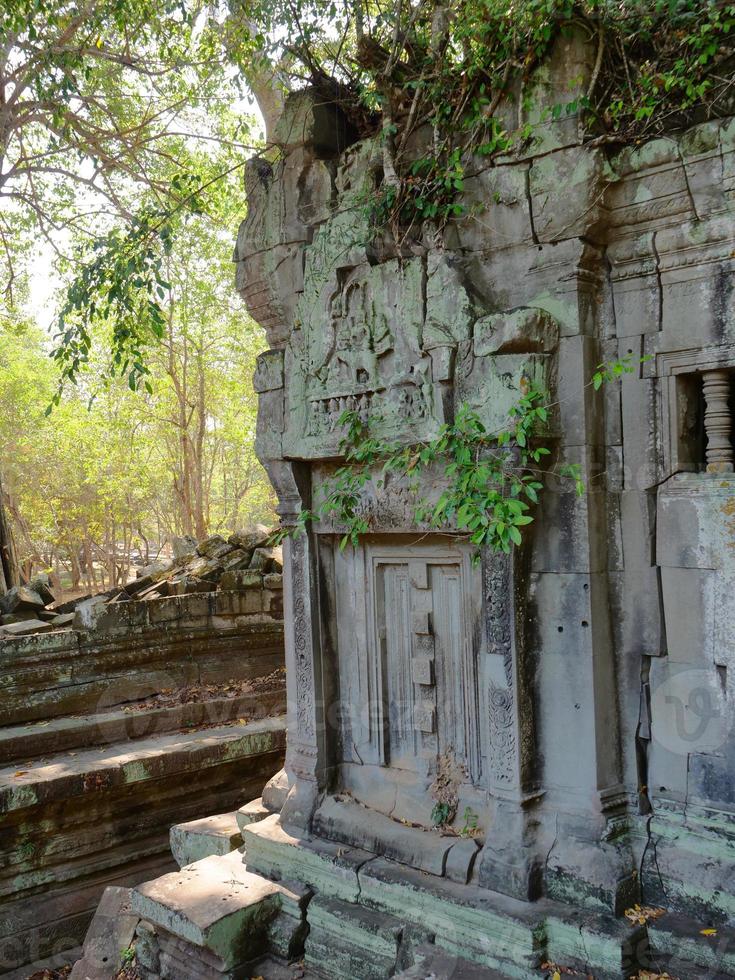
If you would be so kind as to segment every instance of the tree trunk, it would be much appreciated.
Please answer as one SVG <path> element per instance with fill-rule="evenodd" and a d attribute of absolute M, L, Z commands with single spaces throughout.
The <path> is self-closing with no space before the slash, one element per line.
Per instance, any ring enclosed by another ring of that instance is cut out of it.
<path fill-rule="evenodd" d="M 3 594 L 12 587 L 20 584 L 20 580 L 13 540 L 6 512 L 5 497 L 0 481 L 0 590 Z"/>

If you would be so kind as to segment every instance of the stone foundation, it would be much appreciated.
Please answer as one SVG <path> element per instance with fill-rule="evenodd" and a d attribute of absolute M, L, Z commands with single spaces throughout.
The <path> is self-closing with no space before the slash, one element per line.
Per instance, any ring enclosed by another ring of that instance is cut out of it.
<path fill-rule="evenodd" d="M 280 593 L 252 587 L 243 592 L 216 592 L 107 606 L 95 628 L 4 640 L 0 645 L 4 668 L 0 736 L 0 972 L 14 970 L 80 945 L 101 894 L 108 885 L 129 886 L 175 868 L 169 850 L 169 827 L 213 811 L 230 814 L 237 833 L 234 810 L 260 795 L 264 783 L 282 763 L 285 746 L 285 690 L 277 669 L 283 664 L 283 627 L 280 615 Z M 187 685 L 196 685 L 194 700 L 166 698 Z"/>

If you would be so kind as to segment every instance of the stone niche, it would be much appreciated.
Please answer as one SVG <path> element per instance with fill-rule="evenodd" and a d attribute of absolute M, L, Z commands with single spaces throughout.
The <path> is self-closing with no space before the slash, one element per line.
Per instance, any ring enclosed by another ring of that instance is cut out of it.
<path fill-rule="evenodd" d="M 436 945 L 512 976 L 531 976 L 544 958 L 593 968 L 595 976 L 628 976 L 656 950 L 694 949 L 681 922 L 703 914 L 722 930 L 735 912 L 732 896 L 735 827 L 732 659 L 735 508 L 730 392 L 735 369 L 734 264 L 735 123 L 725 120 L 616 154 L 585 144 L 570 122 L 542 124 L 534 146 L 493 166 L 479 160 L 465 184 L 466 214 L 441 233 L 422 228 L 400 250 L 375 235 L 366 208 L 381 179 L 379 140 L 346 143 L 338 112 L 320 116 L 307 90 L 288 99 L 277 139 L 284 147 L 276 164 L 249 163 L 249 209 L 236 248 L 238 285 L 271 345 L 257 362 L 258 453 L 278 493 L 280 517 L 288 527 L 318 496 L 340 458 L 340 414 L 354 409 L 387 438 L 412 443 L 431 437 L 465 403 L 491 428 L 500 426 L 529 378 L 547 387 L 556 406 L 547 433 L 553 464 L 579 463 L 588 490 L 582 498 L 551 476 L 522 546 L 509 555 L 486 553 L 476 563 L 468 539 L 451 528 L 440 534 L 416 522 L 416 490 L 396 478 L 367 484 L 361 504 L 370 529 L 357 547 L 339 548 L 340 526 L 325 519 L 287 541 L 284 586 L 289 702 L 288 793 L 278 822 L 252 825 L 247 867 L 292 876 L 318 891 L 306 954 L 328 974 L 329 901 L 345 901 L 358 922 L 364 905 L 431 934 Z M 574 56 L 553 58 L 535 92 L 534 112 L 585 81 L 591 58 L 577 47 Z M 296 845 L 305 852 L 359 854 L 361 886 L 352 891 L 282 856 Z M 636 931 L 622 915 L 632 904 L 649 900 L 679 916 L 662 941 L 652 922 Z M 635 370 L 597 394 L 589 381 L 598 363 L 629 355 Z M 690 741 L 675 728 L 680 715 L 699 711 L 704 696 L 718 725 Z M 417 491 L 430 499 L 442 488 L 439 473 Z M 498 928 L 471 925 L 480 905 Z M 409 883 L 412 913 L 396 897 Z M 427 926 L 439 903 L 449 919 Z"/>

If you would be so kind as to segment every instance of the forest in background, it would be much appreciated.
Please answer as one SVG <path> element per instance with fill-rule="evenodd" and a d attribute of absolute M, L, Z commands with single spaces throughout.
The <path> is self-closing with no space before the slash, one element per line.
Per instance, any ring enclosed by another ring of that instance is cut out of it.
<path fill-rule="evenodd" d="M 187 75 L 166 73 L 165 80 L 137 79 L 115 73 L 97 81 L 125 118 L 144 120 L 160 112 L 155 150 L 145 162 L 145 176 L 85 162 L 69 150 L 62 156 L 78 183 L 53 166 L 38 172 L 26 187 L 35 200 L 0 200 L 0 243 L 6 246 L 0 302 L 0 451 L 3 505 L 23 579 L 43 570 L 50 573 L 57 589 L 100 590 L 127 581 L 131 566 L 147 564 L 177 536 L 203 537 L 260 522 L 273 523 L 274 495 L 253 450 L 257 405 L 251 382 L 256 355 L 266 347 L 262 330 L 248 315 L 234 288 L 233 243 L 246 208 L 241 168 L 259 132 L 234 77 L 223 63 L 210 62 Z M 112 239 L 136 215 L 155 212 L 173 188 L 184 185 L 195 171 L 198 183 L 211 181 L 205 201 L 182 209 L 175 217 L 175 232 L 158 274 L 166 284 L 161 334 L 146 350 L 146 384 L 133 391 L 126 373 L 111 370 L 105 350 L 113 319 L 100 317 L 94 326 L 95 350 L 74 384 L 66 384 L 57 405 L 51 403 L 59 389 L 60 370 L 51 355 L 58 340 L 59 318 L 70 284 L 104 241 Z M 35 139 L 39 159 L 48 162 L 47 134 L 25 130 L 24 154 Z M 102 176 L 100 193 L 92 185 L 96 165 Z"/>
<path fill-rule="evenodd" d="M 554 119 L 579 113 L 584 139 L 610 149 L 735 112 L 732 41 L 735 5 L 714 0 L 5 0 L 0 8 L 0 451 L 3 507 L 0 508 L 0 554 L 5 586 L 12 578 L 5 552 L 2 511 L 12 528 L 19 561 L 26 577 L 41 568 L 65 568 L 75 586 L 100 587 L 127 573 L 127 556 L 150 557 L 168 539 L 181 533 L 197 536 L 272 516 L 273 497 L 252 452 L 255 402 L 250 379 L 256 352 L 265 345 L 232 290 L 231 248 L 236 227 L 245 212 L 242 172 L 247 157 L 262 155 L 265 174 L 280 156 L 271 140 L 286 91 L 309 85 L 327 101 L 338 103 L 358 135 L 380 135 L 383 175 L 380 191 L 361 203 L 379 233 L 390 233 L 398 243 L 430 236 L 459 215 L 466 167 L 489 165 L 510 152 L 524 154 L 536 141 L 535 122 L 522 123 L 535 70 L 562 34 L 581 33 L 595 57 L 586 93 L 548 109 Z M 62 286 L 39 319 L 33 293 L 48 275 Z M 422 127 L 431 132 L 431 152 L 413 160 L 411 136 Z M 265 140 L 243 108 L 252 93 L 264 117 Z M 503 103 L 515 99 L 518 119 L 503 115 Z"/>

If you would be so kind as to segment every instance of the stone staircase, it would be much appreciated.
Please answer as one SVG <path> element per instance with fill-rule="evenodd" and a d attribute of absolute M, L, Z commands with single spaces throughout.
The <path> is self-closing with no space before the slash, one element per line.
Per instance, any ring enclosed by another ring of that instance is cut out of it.
<path fill-rule="evenodd" d="M 267 785 L 262 798 L 230 812 L 172 827 L 171 842 L 181 868 L 130 889 L 109 893 L 86 941 L 83 958 L 75 965 L 70 980 L 113 980 L 119 976 L 148 980 L 383 980 L 389 976 L 409 980 L 527 980 L 562 975 L 621 980 L 663 973 L 679 980 L 719 980 L 735 976 L 732 930 L 702 938 L 700 925 L 669 914 L 643 926 L 546 900 L 529 904 L 388 859 L 349 843 L 292 836 L 280 823 L 278 814 L 288 787 L 282 773 Z M 441 837 L 426 831 L 423 846 L 403 851 L 422 864 Z M 134 973 L 120 974 L 122 938 Z M 385 837 L 387 830 L 372 813 L 370 832 Z M 118 903 L 118 917 L 110 919 L 109 906 Z"/>
<path fill-rule="evenodd" d="M 22 967 L 79 946 L 106 886 L 128 886 L 160 875 L 176 867 L 169 850 L 169 828 L 174 824 L 193 820 L 207 810 L 231 811 L 258 795 L 266 779 L 281 765 L 285 748 L 284 689 L 277 683 L 266 691 L 138 710 L 117 709 L 93 715 L 60 717 L 0 728 L 0 948 L 0 974 L 29 975 L 34 969 Z M 224 853 L 241 842 L 235 821 L 216 829 L 229 835 Z M 201 853 L 219 853 L 209 841 Z M 195 840 L 197 820 L 187 838 Z"/>

